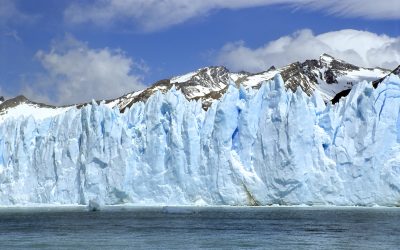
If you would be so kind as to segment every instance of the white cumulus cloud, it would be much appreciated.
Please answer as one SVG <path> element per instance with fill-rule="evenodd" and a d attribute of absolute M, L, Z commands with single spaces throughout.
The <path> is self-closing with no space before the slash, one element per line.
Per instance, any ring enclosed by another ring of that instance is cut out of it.
<path fill-rule="evenodd" d="M 371 67 L 381 67 L 391 69 L 400 64 L 400 37 L 392 37 L 382 34 L 377 34 L 366 31 L 348 29 L 324 33 L 316 35 L 309 29 L 305 29 L 269 42 L 258 48 L 253 48 L 247 47 L 243 41 L 229 43 L 217 52 L 215 59 L 217 64 L 225 65 L 232 70 L 245 70 L 253 72 L 262 71 L 273 65 L 280 67 L 296 61 L 300 61 L 317 58 L 323 53 L 327 53 L 338 58 L 360 66 Z"/>
<path fill-rule="evenodd" d="M 93 0 L 90 4 L 79 2 L 72 3 L 65 11 L 64 15 L 67 22 L 72 23 L 83 23 L 90 22 L 99 25 L 107 26 L 119 21 L 127 21 L 146 31 L 152 31 L 165 28 L 182 23 L 190 19 L 206 15 L 213 11 L 223 9 L 238 9 L 272 5 L 282 5 L 294 9 L 322 10 L 327 13 L 340 16 L 359 17 L 374 19 L 400 19 L 400 1 L 396 0 L 382 0 L 378 1 L 374 0 L 161 0 Z"/>
<path fill-rule="evenodd" d="M 90 49 L 87 44 L 77 40 L 69 34 L 65 39 L 61 41 L 54 42 L 49 52 L 41 50 L 36 53 L 36 57 L 40 62 L 46 71 L 46 74 L 39 76 L 36 83 L 25 87 L 24 92 L 27 96 L 35 100 L 59 104 L 70 104 L 90 101 L 93 99 L 105 99 L 114 98 L 132 91 L 141 89 L 145 87 L 142 82 L 143 76 L 149 68 L 141 61 L 137 62 L 126 56 L 123 51 L 106 48 L 100 49 Z"/>

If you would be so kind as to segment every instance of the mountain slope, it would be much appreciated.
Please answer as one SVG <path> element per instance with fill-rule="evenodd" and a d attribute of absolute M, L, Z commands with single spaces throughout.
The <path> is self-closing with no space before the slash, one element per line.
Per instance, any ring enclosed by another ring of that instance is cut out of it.
<path fill-rule="evenodd" d="M 329 102 L 336 94 L 344 90 L 349 89 L 355 84 L 361 81 L 373 81 L 381 78 L 389 74 L 390 70 L 378 68 L 365 68 L 356 66 L 334 58 L 324 53 L 318 60 L 307 60 L 303 63 L 297 62 L 278 69 L 272 66 L 269 70 L 262 72 L 253 74 L 246 72 L 233 73 L 224 67 L 209 67 L 177 77 L 160 81 L 142 92 L 127 95 L 112 101 L 110 106 L 116 105 L 122 110 L 139 101 L 143 101 L 158 90 L 164 93 L 173 86 L 181 90 L 188 100 L 197 99 L 201 99 L 205 110 L 217 99 L 219 99 L 226 91 L 231 81 L 237 85 L 241 85 L 246 88 L 252 88 L 256 89 L 260 87 L 263 81 L 271 80 L 276 74 L 280 73 L 285 83 L 285 87 L 295 91 L 299 86 L 306 94 L 311 95 L 315 89 L 319 90 L 325 102 Z"/>
<path fill-rule="evenodd" d="M 72 107 L 57 107 L 41 103 L 31 101 L 24 96 L 21 95 L 14 98 L 0 102 L 0 122 L 12 118 L 17 118 L 21 116 L 25 117 L 32 116 L 38 119 L 42 119 L 53 116 L 58 115 L 66 111 Z"/>
<path fill-rule="evenodd" d="M 324 53 L 318 60 L 307 60 L 301 63 L 297 62 L 278 69 L 272 67 L 266 71 L 253 74 L 248 72 L 231 72 L 224 67 L 207 67 L 202 69 L 169 79 L 160 80 L 148 88 L 137 92 L 129 93 L 121 97 L 114 99 L 105 101 L 106 105 L 111 108 L 117 107 L 121 112 L 136 103 L 145 101 L 151 96 L 158 91 L 165 93 L 173 87 L 181 91 L 188 100 L 201 100 L 204 109 L 208 109 L 212 103 L 219 99 L 227 90 L 230 84 L 240 85 L 247 89 L 258 89 L 264 81 L 272 80 L 275 75 L 280 73 L 285 83 L 285 87 L 295 91 L 299 87 L 308 95 L 312 94 L 314 90 L 318 90 L 325 102 L 329 102 L 340 92 L 351 89 L 353 85 L 361 81 L 374 81 L 382 78 L 391 72 L 388 70 L 377 68 L 365 68 L 356 66 L 335 58 Z M 58 107 L 37 103 L 30 101 L 24 97 L 20 96 L 19 97 L 0 103 L 0 120 L 4 120 L 6 117 L 22 115 L 27 116 L 31 115 L 35 116 L 44 115 L 44 117 L 59 113 L 71 107 Z M 74 105 L 79 108 L 83 107 L 85 104 Z"/>
<path fill-rule="evenodd" d="M 392 71 L 387 75 L 379 79 L 372 81 L 372 84 L 374 88 L 377 88 L 380 83 L 382 82 L 391 75 L 395 75 L 400 76 L 400 64 L 397 68 Z M 342 97 L 345 97 L 350 93 L 351 89 L 345 89 L 335 95 L 331 100 L 332 104 L 336 104 Z"/>

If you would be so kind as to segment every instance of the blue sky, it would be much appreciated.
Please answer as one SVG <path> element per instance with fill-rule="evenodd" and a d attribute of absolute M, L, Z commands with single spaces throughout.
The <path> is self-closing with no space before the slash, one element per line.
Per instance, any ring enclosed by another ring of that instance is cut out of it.
<path fill-rule="evenodd" d="M 185 73 L 208 65 L 224 65 L 233 70 L 261 71 L 273 65 L 280 66 L 296 61 L 316 57 L 325 52 L 359 65 L 372 67 L 377 66 L 391 68 L 400 63 L 400 3 L 396 0 L 380 1 L 379 6 L 373 1 L 340 0 L 334 1 L 296 0 L 258 0 L 250 1 L 234 0 L 198 1 L 176 0 L 157 1 L 153 0 L 92 0 L 88 1 L 14 0 L 0 0 L 0 94 L 8 97 L 23 94 L 35 100 L 56 104 L 66 104 L 97 99 L 116 97 L 130 91 L 141 89 L 158 80 Z"/>

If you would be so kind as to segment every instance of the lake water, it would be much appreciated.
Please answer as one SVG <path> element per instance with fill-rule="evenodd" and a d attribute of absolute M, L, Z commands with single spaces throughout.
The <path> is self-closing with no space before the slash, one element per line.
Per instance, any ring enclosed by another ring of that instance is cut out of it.
<path fill-rule="evenodd" d="M 196 249 L 202 248 L 207 249 L 350 249 L 400 249 L 400 209 L 394 208 L 293 208 L 271 207 L 238 208 L 226 207 L 210 207 L 206 208 L 184 207 L 143 208 L 129 208 L 109 209 L 98 212 L 90 212 L 74 210 L 66 211 L 38 210 L 31 212 L 24 210 L 15 211 L 11 210 L 0 211 L 0 249 L 38 248 L 38 249 Z"/>

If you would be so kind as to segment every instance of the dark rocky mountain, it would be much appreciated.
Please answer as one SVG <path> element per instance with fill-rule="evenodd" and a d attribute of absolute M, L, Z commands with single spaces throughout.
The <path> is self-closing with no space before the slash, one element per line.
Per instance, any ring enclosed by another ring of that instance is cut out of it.
<path fill-rule="evenodd" d="M 230 84 L 242 85 L 246 88 L 259 88 L 263 82 L 273 79 L 274 76 L 279 73 L 284 80 L 287 88 L 296 91 L 298 87 L 310 96 L 316 89 L 320 92 L 325 102 L 338 101 L 341 97 L 346 96 L 354 84 L 364 80 L 369 81 L 373 81 L 376 85 L 386 76 L 391 73 L 399 74 L 400 66 L 392 71 L 380 68 L 369 68 L 359 67 L 338 59 L 326 54 L 322 54 L 319 59 L 307 60 L 303 62 L 296 62 L 281 68 L 271 67 L 267 70 L 259 73 L 239 72 L 230 72 L 227 68 L 220 66 L 202 68 L 196 71 L 187 74 L 158 81 L 148 88 L 141 91 L 129 93 L 125 95 L 115 99 L 104 101 L 110 107 L 117 107 L 122 111 L 140 101 L 144 101 L 157 91 L 166 92 L 174 86 L 181 91 L 188 100 L 201 100 L 204 109 L 207 109 L 213 102 L 221 97 L 225 92 Z M 32 102 L 23 96 L 19 96 L 12 99 L 0 102 L 0 115 L 6 113 L 10 109 L 22 104 L 30 105 L 39 108 L 56 109 L 56 107 L 40 103 Z M 74 105 L 79 108 L 85 104 Z"/>
<path fill-rule="evenodd" d="M 369 68 L 359 67 L 338 59 L 324 53 L 318 60 L 307 60 L 304 62 L 296 62 L 278 69 L 273 66 L 267 70 L 259 73 L 240 72 L 236 73 L 230 71 L 224 67 L 207 67 L 184 75 L 162 80 L 141 92 L 131 93 L 114 100 L 106 101 L 111 106 L 117 105 L 121 111 L 139 101 L 144 101 L 156 91 L 166 92 L 173 86 L 181 90 L 188 100 L 196 100 L 201 99 L 205 110 L 215 100 L 221 97 L 226 91 L 228 86 L 231 81 L 238 85 L 242 85 L 246 88 L 259 88 L 263 81 L 271 80 L 279 72 L 286 83 L 286 87 L 294 91 L 299 87 L 310 96 L 316 88 L 321 92 L 323 99 L 327 102 L 331 101 L 340 91 L 351 89 L 352 85 L 364 80 L 369 81 L 374 81 L 383 77 L 390 73 L 389 70 L 378 68 Z"/>

